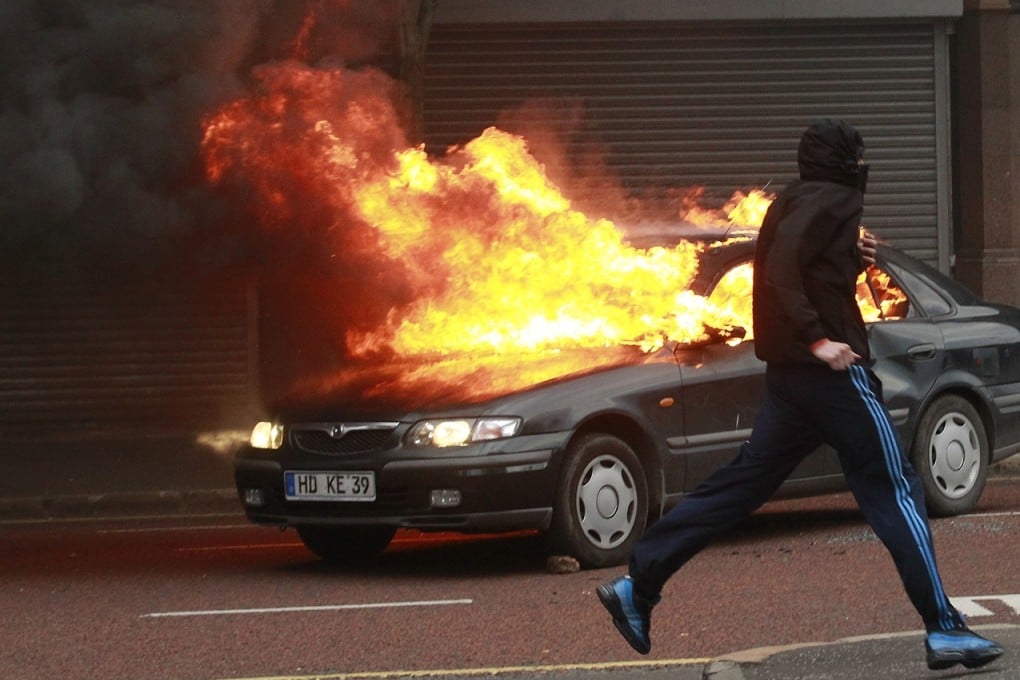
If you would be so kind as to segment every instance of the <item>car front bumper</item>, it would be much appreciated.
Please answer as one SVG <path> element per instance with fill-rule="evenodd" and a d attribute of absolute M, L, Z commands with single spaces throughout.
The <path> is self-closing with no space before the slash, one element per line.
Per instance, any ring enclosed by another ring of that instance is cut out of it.
<path fill-rule="evenodd" d="M 550 523 L 561 458 L 559 444 L 543 436 L 540 447 L 522 449 L 518 440 L 514 451 L 471 452 L 466 455 L 433 455 L 418 458 L 384 453 L 371 458 L 337 460 L 303 454 L 289 450 L 267 451 L 245 448 L 235 460 L 235 482 L 247 516 L 251 522 L 283 526 L 304 525 L 369 525 L 428 530 L 485 531 L 520 529 L 547 529 Z M 327 501 L 287 500 L 284 493 L 284 472 L 290 470 L 372 470 L 376 476 L 376 497 L 374 501 Z M 435 507 L 432 500 L 433 490 L 456 490 L 461 500 L 455 507 Z M 246 503 L 250 490 L 260 490 L 261 504 Z"/>

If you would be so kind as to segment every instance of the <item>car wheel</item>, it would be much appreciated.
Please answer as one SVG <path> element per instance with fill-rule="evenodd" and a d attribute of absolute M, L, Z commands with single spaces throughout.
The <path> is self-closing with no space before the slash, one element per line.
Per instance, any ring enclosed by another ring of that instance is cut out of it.
<path fill-rule="evenodd" d="M 298 535 L 307 548 L 316 555 L 330 562 L 341 564 L 354 564 L 371 559 L 383 551 L 394 536 L 396 529 L 389 527 L 336 527 L 312 525 L 296 526 Z"/>
<path fill-rule="evenodd" d="M 988 443 L 984 424 L 974 407 L 966 400 L 957 396 L 946 396 L 938 399 L 926 410 L 921 419 L 912 449 L 912 463 L 922 479 L 929 513 L 934 516 L 947 516 L 961 514 L 973 508 L 982 493 L 988 473 L 989 462 Z"/>
<path fill-rule="evenodd" d="M 582 437 L 568 449 L 555 503 L 552 523 L 548 536 L 550 553 L 574 556 L 583 568 L 597 568 L 618 565 L 627 561 L 633 545 L 645 528 L 648 512 L 648 493 L 643 469 L 634 451 L 623 441 L 613 436 L 602 434 L 590 434 Z"/>

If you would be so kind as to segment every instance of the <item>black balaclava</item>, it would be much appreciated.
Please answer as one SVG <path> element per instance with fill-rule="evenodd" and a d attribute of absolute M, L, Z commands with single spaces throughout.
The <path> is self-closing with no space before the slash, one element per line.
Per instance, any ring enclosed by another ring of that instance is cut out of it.
<path fill-rule="evenodd" d="M 865 149 L 862 137 L 856 129 L 844 121 L 826 119 L 810 125 L 802 136 L 798 150 L 798 165 L 801 179 L 811 181 L 827 181 L 846 185 L 865 191 L 868 177 L 868 165 L 860 163 Z"/>

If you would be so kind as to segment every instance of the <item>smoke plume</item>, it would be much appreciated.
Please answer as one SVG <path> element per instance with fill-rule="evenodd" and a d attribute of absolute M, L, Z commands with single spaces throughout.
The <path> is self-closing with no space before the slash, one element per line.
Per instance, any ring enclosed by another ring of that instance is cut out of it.
<path fill-rule="evenodd" d="M 184 247 L 199 261 L 228 264 L 247 248 L 242 231 L 228 228 L 242 219 L 234 206 L 214 195 L 207 185 L 198 156 L 203 115 L 246 91 L 252 69 L 260 63 L 294 57 L 356 64 L 378 56 L 392 33 L 393 2 L 360 1 L 226 0 L 17 0 L 7 3 L 0 34 L 0 248 L 6 266 L 49 260 L 76 262 L 99 259 L 104 266 L 177 256 Z"/>

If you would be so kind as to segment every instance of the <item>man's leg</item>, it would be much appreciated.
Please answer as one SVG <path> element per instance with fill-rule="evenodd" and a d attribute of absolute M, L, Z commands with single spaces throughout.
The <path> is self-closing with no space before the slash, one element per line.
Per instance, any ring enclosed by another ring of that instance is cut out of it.
<path fill-rule="evenodd" d="M 732 527 L 767 500 L 808 452 L 814 449 L 820 441 L 796 409 L 769 393 L 759 413 L 749 442 L 745 443 L 734 460 L 716 471 L 657 522 L 650 527 L 636 545 L 632 555 L 628 575 L 597 587 L 598 597 L 612 616 L 614 624 L 630 645 L 643 655 L 650 650 L 650 616 L 652 608 L 659 600 L 659 593 L 668 578 L 720 533 Z"/>
<path fill-rule="evenodd" d="M 825 438 L 838 452 L 847 482 L 868 522 L 891 554 L 911 600 L 929 630 L 947 630 L 964 625 L 960 616 L 948 601 L 937 567 L 920 481 L 902 454 L 896 433 L 872 381 L 873 376 L 866 368 L 855 366 L 845 373 L 834 373 L 834 385 L 825 396 L 819 395 L 814 402 L 830 414 L 825 426 Z"/>
<path fill-rule="evenodd" d="M 951 604 L 942 584 L 924 503 L 923 488 L 917 475 L 903 455 L 893 426 L 879 394 L 880 386 L 873 374 L 866 368 L 854 365 L 846 374 L 848 388 L 835 387 L 827 392 L 831 398 L 818 395 L 814 402 L 829 412 L 830 417 L 821 421 L 825 423 L 825 437 L 838 451 L 847 481 L 867 520 L 892 557 L 908 595 L 930 634 L 926 642 L 929 668 L 938 669 L 961 663 L 970 668 L 990 662 L 1003 653 L 1001 647 L 968 631 L 961 615 Z"/>
<path fill-rule="evenodd" d="M 656 597 L 668 579 L 719 534 L 733 527 L 768 500 L 806 455 L 819 445 L 820 441 L 813 428 L 796 409 L 769 393 L 758 415 L 749 441 L 744 443 L 735 459 L 714 472 L 693 491 L 649 528 L 635 546 L 631 556 L 629 572 L 639 593 L 649 598 Z"/>

